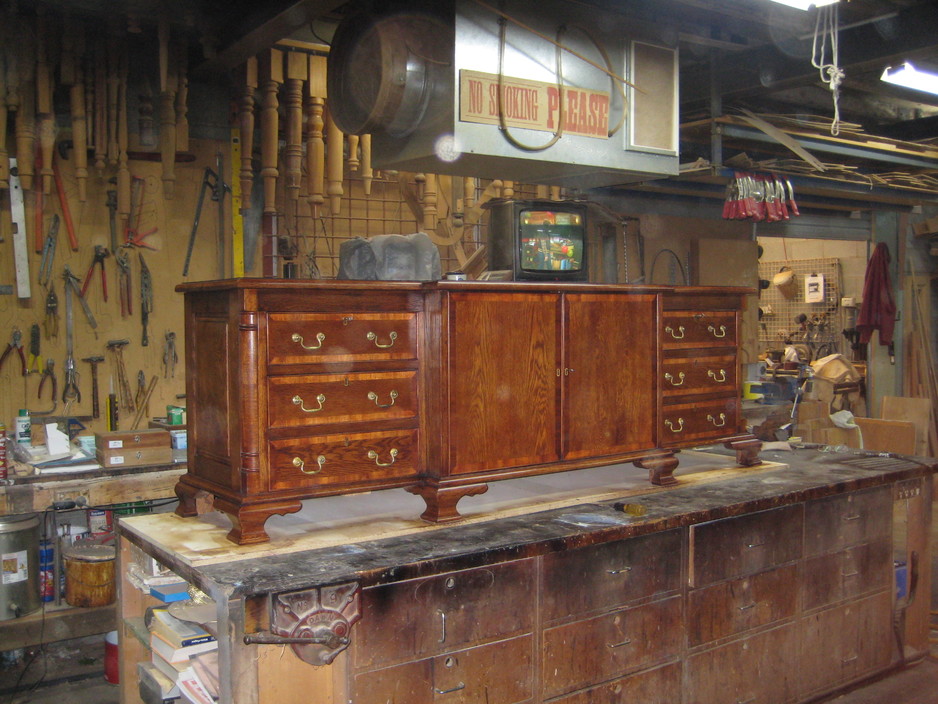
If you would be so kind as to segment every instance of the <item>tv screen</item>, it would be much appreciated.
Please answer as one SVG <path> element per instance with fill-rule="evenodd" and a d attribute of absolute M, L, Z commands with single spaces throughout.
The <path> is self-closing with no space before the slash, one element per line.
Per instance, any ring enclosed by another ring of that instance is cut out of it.
<path fill-rule="evenodd" d="M 525 209 L 520 212 L 520 265 L 522 270 L 528 272 L 549 272 L 580 271 L 584 264 L 585 229 L 581 213 L 558 210 Z"/>

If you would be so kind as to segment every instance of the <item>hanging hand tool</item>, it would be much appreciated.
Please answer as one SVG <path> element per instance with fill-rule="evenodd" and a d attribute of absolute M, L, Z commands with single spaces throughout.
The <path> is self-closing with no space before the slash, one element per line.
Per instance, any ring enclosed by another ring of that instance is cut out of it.
<path fill-rule="evenodd" d="M 135 411 L 135 405 L 134 400 L 127 377 L 125 364 L 123 356 L 123 349 L 129 344 L 129 340 L 111 340 L 107 342 L 107 348 L 112 354 L 115 367 L 117 371 L 118 383 L 118 398 L 119 406 L 124 409 L 131 412 Z"/>
<path fill-rule="evenodd" d="M 59 227 L 59 217 L 54 213 L 50 227 L 42 248 L 42 256 L 39 274 L 39 282 L 42 287 L 48 288 L 51 281 L 52 272 L 57 242 L 57 235 Z"/>
<path fill-rule="evenodd" d="M 158 377 L 154 375 L 151 379 L 150 383 L 144 395 L 142 404 L 140 406 L 134 418 L 130 429 L 135 430 L 137 429 L 144 415 L 146 406 L 147 406 L 158 381 Z"/>
<path fill-rule="evenodd" d="M 104 261 L 110 254 L 109 250 L 102 245 L 95 245 L 93 260 L 87 272 L 81 288 L 81 296 L 84 298 L 92 277 L 93 272 L 96 266 L 100 266 L 100 273 L 102 285 L 102 293 L 104 302 L 108 302 L 108 295 L 106 273 L 104 265 Z"/>
<path fill-rule="evenodd" d="M 205 168 L 192 228 L 189 238 L 183 272 L 183 276 L 187 276 L 201 215 L 206 189 L 211 189 L 211 200 L 218 202 L 218 261 L 220 278 L 224 278 L 225 272 L 224 239 L 224 198 L 226 193 L 230 193 L 230 186 L 223 181 L 222 175 L 222 157 L 219 153 L 216 160 L 217 172 L 208 167 Z"/>
<path fill-rule="evenodd" d="M 19 159 L 10 158 L 10 207 L 13 226 L 13 249 L 16 280 L 17 297 L 21 299 L 31 298 L 26 220 L 24 200 L 24 194 L 25 184 L 21 184 L 20 178 Z M 22 116 L 18 116 L 17 125 L 22 121 Z"/>
<path fill-rule="evenodd" d="M 27 363 L 22 344 L 22 334 L 18 327 L 14 327 L 10 341 L 7 346 L 0 359 L 0 370 L 11 351 L 15 349 L 20 359 L 21 365 L 21 376 L 27 376 Z"/>
<path fill-rule="evenodd" d="M 65 223 L 70 245 L 72 251 L 78 251 L 78 242 L 71 214 L 67 196 L 63 184 L 57 161 L 53 159 L 53 172 L 58 199 L 62 213 L 62 216 Z"/>
<path fill-rule="evenodd" d="M 81 402 L 81 396 L 78 384 L 78 374 L 73 353 L 74 328 L 73 299 L 76 295 L 80 297 L 80 293 L 77 286 L 77 280 L 66 265 L 64 274 L 65 284 L 66 350 L 66 357 L 64 365 L 64 382 L 62 399 L 65 406 L 67 416 L 71 405 L 74 401 Z"/>
<path fill-rule="evenodd" d="M 175 374 L 175 367 L 178 360 L 178 355 L 176 351 L 175 342 L 176 336 L 175 332 L 168 331 L 165 335 L 163 358 L 164 378 L 174 378 Z"/>
<path fill-rule="evenodd" d="M 57 296 L 54 290 L 50 285 L 45 304 L 45 316 L 43 324 L 46 339 L 51 340 L 57 340 L 58 330 L 58 301 Z"/>
<path fill-rule="evenodd" d="M 142 333 L 141 346 L 148 346 L 149 342 L 148 335 L 149 314 L 154 310 L 154 305 L 152 279 L 149 269 L 142 255 L 138 253 L 139 260 L 141 269 L 140 274 L 141 314 Z"/>
<path fill-rule="evenodd" d="M 120 301 L 121 317 L 125 318 L 132 315 L 132 297 L 131 272 L 129 260 L 126 249 L 122 248 L 116 252 L 115 257 L 118 268 L 119 299 Z"/>
<path fill-rule="evenodd" d="M 81 359 L 82 361 L 90 364 L 91 368 L 92 407 L 92 416 L 95 420 L 100 417 L 99 395 L 98 390 L 98 365 L 106 359 L 102 356 L 92 356 Z"/>
<path fill-rule="evenodd" d="M 78 299 L 88 323 L 93 330 L 97 328 L 97 323 L 86 300 L 82 295 L 80 290 L 78 277 L 73 274 L 68 266 L 66 265 L 63 276 L 65 283 L 66 294 L 71 289 Z"/>
<path fill-rule="evenodd" d="M 107 192 L 106 206 L 109 212 L 109 224 L 110 244 L 111 250 L 116 252 L 118 247 L 117 238 L 117 191 L 110 188 Z M 116 183 L 116 178 L 111 178 L 108 183 Z"/>
<path fill-rule="evenodd" d="M 138 409 L 143 409 L 144 415 L 149 415 L 149 406 L 147 394 L 147 386 L 146 377 L 144 372 L 142 369 L 138 371 L 137 378 L 137 388 L 135 396 L 135 402 Z"/>
<path fill-rule="evenodd" d="M 57 380 L 54 371 L 54 361 L 51 359 L 47 359 L 38 388 L 37 399 L 41 400 L 44 387 L 47 379 L 49 379 L 51 384 L 51 395 L 52 407 L 47 411 L 30 411 L 30 414 L 36 416 L 45 416 L 53 414 L 56 410 L 58 401 L 57 394 Z"/>
<path fill-rule="evenodd" d="M 30 328 L 30 338 L 29 353 L 27 367 L 27 374 L 38 373 L 41 371 L 42 361 L 40 349 L 41 341 L 40 328 L 38 324 L 32 324 Z"/>

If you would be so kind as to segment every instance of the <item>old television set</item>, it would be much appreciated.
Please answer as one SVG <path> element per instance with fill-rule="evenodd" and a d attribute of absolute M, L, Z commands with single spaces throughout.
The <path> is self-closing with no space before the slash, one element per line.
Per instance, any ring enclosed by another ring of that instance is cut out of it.
<path fill-rule="evenodd" d="M 501 200 L 491 202 L 488 206 L 490 213 L 488 244 L 490 272 L 509 271 L 513 280 L 573 281 L 587 281 L 587 206 L 579 203 L 538 200 Z"/>

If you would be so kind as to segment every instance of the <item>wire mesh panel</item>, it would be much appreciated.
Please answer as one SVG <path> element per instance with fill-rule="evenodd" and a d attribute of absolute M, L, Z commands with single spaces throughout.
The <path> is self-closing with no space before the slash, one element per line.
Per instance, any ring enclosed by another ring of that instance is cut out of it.
<path fill-rule="evenodd" d="M 843 351 L 843 324 L 840 298 L 842 294 L 840 264 L 837 258 L 790 260 L 759 262 L 759 278 L 769 282 L 768 287 L 761 290 L 759 299 L 760 313 L 759 341 L 770 349 L 782 349 L 788 341 L 798 347 L 803 362 Z"/>

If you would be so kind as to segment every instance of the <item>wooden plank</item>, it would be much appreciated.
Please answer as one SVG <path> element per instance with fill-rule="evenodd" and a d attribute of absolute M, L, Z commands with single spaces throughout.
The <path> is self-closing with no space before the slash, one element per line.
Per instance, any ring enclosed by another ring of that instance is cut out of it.
<path fill-rule="evenodd" d="M 889 420 L 906 421 L 913 423 L 916 430 L 914 454 L 920 456 L 929 456 L 928 441 L 929 430 L 932 425 L 932 401 L 927 398 L 893 397 L 883 397 L 880 418 Z"/>
<path fill-rule="evenodd" d="M 106 633 L 117 628 L 117 604 L 88 608 L 54 607 L 48 605 L 30 614 L 0 623 L 0 650 L 4 651 L 30 647 L 45 643 Z"/>
<path fill-rule="evenodd" d="M 862 434 L 862 449 L 882 452 L 891 452 L 906 455 L 916 455 L 917 431 L 914 423 L 905 421 L 897 421 L 855 417 L 854 420 L 859 427 Z"/>

